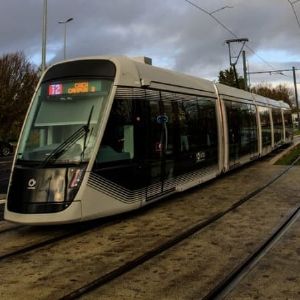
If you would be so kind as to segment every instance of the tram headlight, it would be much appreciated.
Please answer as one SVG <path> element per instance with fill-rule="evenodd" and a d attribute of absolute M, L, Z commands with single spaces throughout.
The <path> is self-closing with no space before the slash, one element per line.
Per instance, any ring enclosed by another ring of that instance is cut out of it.
<path fill-rule="evenodd" d="M 85 172 L 85 166 L 81 167 L 77 167 L 69 168 L 68 171 L 68 175 L 67 173 L 68 180 L 67 184 L 65 201 L 69 203 L 71 203 L 75 198 L 80 186 L 84 176 Z"/>
<path fill-rule="evenodd" d="M 78 188 L 82 180 L 84 174 L 84 170 L 82 169 L 70 169 L 70 178 L 71 178 L 69 186 L 70 189 Z"/>

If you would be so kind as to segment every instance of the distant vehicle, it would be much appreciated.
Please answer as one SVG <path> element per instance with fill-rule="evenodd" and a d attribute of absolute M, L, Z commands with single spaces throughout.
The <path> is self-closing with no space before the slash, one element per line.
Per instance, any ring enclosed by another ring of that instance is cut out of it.
<path fill-rule="evenodd" d="M 12 154 L 13 153 L 13 149 L 12 145 L 6 142 L 2 141 L 0 141 L 0 156 L 8 156 Z"/>

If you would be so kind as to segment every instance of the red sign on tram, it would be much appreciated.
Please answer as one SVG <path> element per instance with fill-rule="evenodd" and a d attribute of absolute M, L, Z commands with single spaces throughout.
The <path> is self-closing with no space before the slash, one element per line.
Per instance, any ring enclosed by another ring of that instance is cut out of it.
<path fill-rule="evenodd" d="M 60 83 L 56 84 L 53 84 L 49 85 L 48 91 L 48 95 L 51 96 L 55 95 L 59 95 L 63 94 L 63 85 Z"/>

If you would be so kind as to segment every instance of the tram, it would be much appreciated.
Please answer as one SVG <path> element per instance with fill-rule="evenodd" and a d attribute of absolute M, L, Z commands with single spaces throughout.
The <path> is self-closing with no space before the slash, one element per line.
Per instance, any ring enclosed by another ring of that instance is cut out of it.
<path fill-rule="evenodd" d="M 290 107 L 282 101 L 276 101 L 244 91 L 198 78 L 152 66 L 147 59 L 120 57 L 89 57 L 58 63 L 48 68 L 40 80 L 27 114 L 18 143 L 9 184 L 4 216 L 6 220 L 24 224 L 52 224 L 78 222 L 134 210 L 174 193 L 186 190 L 232 169 L 265 155 L 281 145 L 293 142 L 293 127 Z"/>

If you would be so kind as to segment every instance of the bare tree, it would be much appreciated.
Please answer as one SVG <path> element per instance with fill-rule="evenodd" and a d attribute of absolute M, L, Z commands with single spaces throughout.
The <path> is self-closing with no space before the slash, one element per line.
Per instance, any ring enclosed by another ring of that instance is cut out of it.
<path fill-rule="evenodd" d="M 15 52 L 17 53 L 5 54 L 0 58 L 0 139 L 17 139 L 25 115 L 36 85 L 38 81 L 38 75 L 37 71 L 31 63 L 26 58 L 23 52 Z"/>
<path fill-rule="evenodd" d="M 270 84 L 260 84 L 251 88 L 252 92 L 272 99 L 277 100 L 281 100 L 287 103 L 291 106 L 292 106 L 292 100 L 293 93 L 292 89 L 288 87 L 284 84 L 280 84 L 275 86 L 273 86 Z"/>

